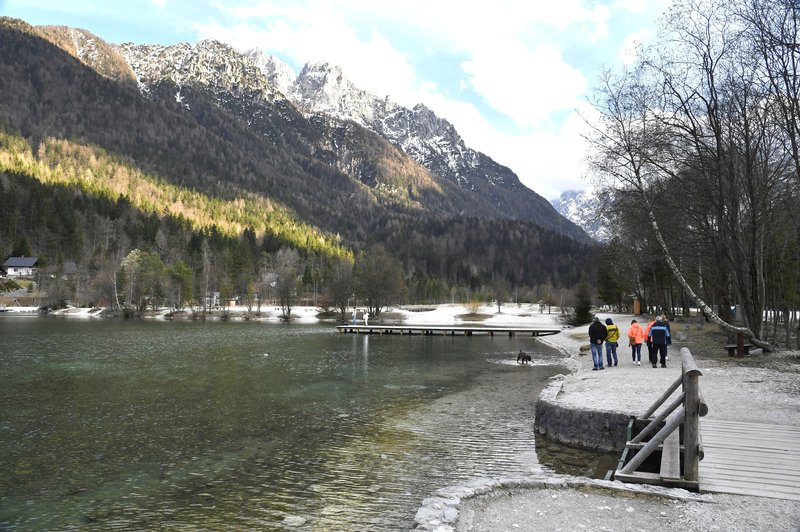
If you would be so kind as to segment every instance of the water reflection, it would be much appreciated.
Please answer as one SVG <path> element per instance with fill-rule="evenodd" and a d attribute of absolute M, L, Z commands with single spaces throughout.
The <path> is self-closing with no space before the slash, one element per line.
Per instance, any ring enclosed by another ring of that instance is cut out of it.
<path fill-rule="evenodd" d="M 439 487 L 470 477 L 525 473 L 537 467 L 533 443 L 533 402 L 547 378 L 561 370 L 555 366 L 520 367 L 504 364 L 510 353 L 533 349 L 529 339 L 342 335 L 325 326 L 250 323 L 74 322 L 56 319 L 0 319 L 0 499 L 0 529 L 38 530 L 79 527 L 92 530 L 174 528 L 274 529 L 299 524 L 300 529 L 393 530 L 410 528 L 419 501 Z M 543 349 L 536 360 L 558 362 L 560 354 Z"/>
<path fill-rule="evenodd" d="M 562 474 L 592 478 L 604 478 L 608 471 L 615 469 L 620 453 L 605 453 L 594 451 L 589 451 L 556 443 L 541 437 L 537 437 L 536 444 L 537 459 L 544 469 L 550 471 Z"/>

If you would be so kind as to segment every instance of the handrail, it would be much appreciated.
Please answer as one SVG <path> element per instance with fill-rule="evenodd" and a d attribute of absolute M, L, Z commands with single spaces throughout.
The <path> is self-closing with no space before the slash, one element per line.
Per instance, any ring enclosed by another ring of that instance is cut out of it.
<path fill-rule="evenodd" d="M 641 419 L 649 419 L 652 415 L 672 394 L 683 382 L 682 375 L 678 377 L 662 395 L 641 417 Z"/>
<path fill-rule="evenodd" d="M 681 393 L 676 399 L 655 418 L 641 431 L 631 440 L 631 443 L 638 443 L 655 431 L 666 418 L 684 402 L 685 394 Z"/>
<path fill-rule="evenodd" d="M 649 420 L 649 424 L 634 437 L 629 439 L 626 449 L 639 449 L 627 464 L 621 464 L 619 475 L 637 479 L 635 472 L 656 449 L 663 445 L 666 439 L 683 425 L 682 443 L 683 453 L 683 481 L 695 484 L 698 480 L 699 461 L 703 456 L 702 441 L 699 428 L 699 418 L 708 414 L 708 408 L 699 389 L 699 378 L 702 374 L 688 348 L 683 347 L 681 351 L 681 374 L 648 410 L 639 419 Z M 682 393 L 668 404 L 655 418 L 650 418 L 671 396 L 682 385 Z M 650 440 L 645 442 L 649 436 Z"/>
<path fill-rule="evenodd" d="M 685 410 L 678 410 L 670 415 L 664 427 L 649 441 L 645 445 L 620 471 L 624 474 L 629 474 L 636 470 L 649 456 L 654 450 L 658 448 L 671 433 L 679 427 L 684 420 L 685 414 Z"/>

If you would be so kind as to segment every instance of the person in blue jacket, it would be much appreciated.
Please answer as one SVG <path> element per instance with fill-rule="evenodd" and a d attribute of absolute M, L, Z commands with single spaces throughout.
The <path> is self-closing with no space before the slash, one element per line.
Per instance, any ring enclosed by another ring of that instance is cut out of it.
<path fill-rule="evenodd" d="M 653 345 L 654 355 L 651 361 L 653 368 L 657 368 L 657 358 L 662 368 L 666 368 L 666 362 L 668 351 L 668 347 L 671 343 L 670 329 L 664 323 L 660 315 L 650 329 L 648 335 L 648 341 Z"/>

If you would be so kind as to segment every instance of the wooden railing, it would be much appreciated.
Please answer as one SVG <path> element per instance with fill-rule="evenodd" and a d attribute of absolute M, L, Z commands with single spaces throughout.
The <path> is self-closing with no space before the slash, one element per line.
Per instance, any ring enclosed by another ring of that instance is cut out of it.
<path fill-rule="evenodd" d="M 699 423 L 699 418 L 707 414 L 708 409 L 699 390 L 699 378 L 701 374 L 688 348 L 681 348 L 682 374 L 640 418 L 632 418 L 628 430 L 628 441 L 613 478 L 620 481 L 667 485 L 697 489 L 699 465 L 703 455 Z M 663 409 L 656 417 L 652 417 L 680 386 L 683 391 Z M 658 473 L 653 470 L 653 460 L 649 459 L 658 452 L 662 453 Z M 642 422 L 647 422 L 646 426 L 634 435 L 635 427 Z"/>

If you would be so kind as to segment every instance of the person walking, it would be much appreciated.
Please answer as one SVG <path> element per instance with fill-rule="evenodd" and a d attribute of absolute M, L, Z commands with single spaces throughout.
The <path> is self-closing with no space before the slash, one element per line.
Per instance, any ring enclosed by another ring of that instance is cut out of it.
<path fill-rule="evenodd" d="M 627 334 L 629 341 L 629 345 L 632 350 L 632 358 L 634 363 L 640 366 L 641 364 L 641 348 L 645 338 L 645 330 L 638 324 L 637 320 L 633 319 Z"/>
<path fill-rule="evenodd" d="M 655 367 L 656 361 L 656 356 L 655 349 L 650 339 L 650 330 L 655 323 L 655 318 L 651 316 L 647 325 L 644 330 L 645 336 L 645 341 L 647 346 L 648 352 L 648 358 L 651 364 Z"/>
<path fill-rule="evenodd" d="M 605 342 L 606 356 L 607 366 L 612 367 L 612 355 L 613 357 L 613 367 L 618 365 L 617 349 L 620 336 L 619 328 L 613 322 L 611 318 L 607 318 L 605 321 L 606 325 L 607 335 Z"/>
<path fill-rule="evenodd" d="M 603 370 L 603 343 L 608 335 L 606 327 L 600 322 L 599 317 L 595 316 L 593 322 L 589 328 L 589 334 L 591 346 L 591 351 L 593 362 L 593 370 Z"/>
<path fill-rule="evenodd" d="M 366 310 L 364 313 L 364 322 L 365 326 L 368 326 L 369 313 Z"/>
<path fill-rule="evenodd" d="M 659 362 L 662 368 L 666 368 L 666 361 L 668 349 L 668 345 L 672 343 L 669 328 L 663 322 L 661 317 L 659 316 L 649 331 L 648 338 L 649 343 L 653 345 L 654 354 L 651 360 L 653 369 L 657 367 L 656 359 L 660 358 Z"/>

